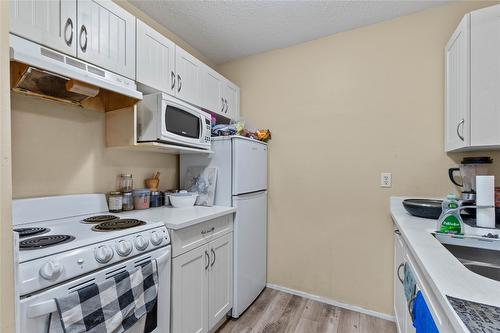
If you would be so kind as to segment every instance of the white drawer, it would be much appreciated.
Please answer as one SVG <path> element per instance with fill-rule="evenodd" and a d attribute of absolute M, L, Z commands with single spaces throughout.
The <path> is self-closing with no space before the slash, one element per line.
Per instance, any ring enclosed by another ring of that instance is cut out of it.
<path fill-rule="evenodd" d="M 184 253 L 207 243 L 212 240 L 233 231 L 233 214 L 229 214 L 215 219 L 204 222 L 179 230 L 170 230 L 172 249 L 172 257 L 176 257 Z"/>

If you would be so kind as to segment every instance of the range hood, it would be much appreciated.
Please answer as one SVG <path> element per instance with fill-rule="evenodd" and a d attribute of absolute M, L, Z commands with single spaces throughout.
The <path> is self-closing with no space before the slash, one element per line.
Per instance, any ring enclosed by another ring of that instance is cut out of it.
<path fill-rule="evenodd" d="M 11 87 L 13 91 L 80 106 L 105 111 L 109 111 L 132 106 L 142 99 L 142 93 L 137 90 L 135 81 L 105 70 L 20 37 L 10 33 Z"/>

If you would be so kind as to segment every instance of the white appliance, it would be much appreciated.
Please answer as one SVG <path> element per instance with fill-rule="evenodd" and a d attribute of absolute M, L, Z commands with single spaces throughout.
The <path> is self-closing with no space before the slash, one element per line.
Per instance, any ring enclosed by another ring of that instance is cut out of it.
<path fill-rule="evenodd" d="M 192 166 L 199 166 L 216 167 L 218 171 L 215 199 L 215 205 L 232 206 L 237 208 L 234 223 L 234 284 L 232 316 L 238 318 L 257 297 L 266 286 L 267 258 L 267 160 L 268 148 L 266 143 L 238 136 L 212 138 L 212 149 L 214 153 L 209 156 L 199 154 L 195 155 L 180 155 L 180 171 L 181 183 L 184 179 L 188 168 Z"/>
<path fill-rule="evenodd" d="M 65 80 L 74 79 L 86 83 L 136 99 L 142 99 L 142 93 L 138 91 L 135 81 L 82 61 L 15 35 L 10 34 L 9 38 L 10 46 L 10 60 L 33 66 L 28 69 L 21 82 L 28 80 L 33 76 L 42 74 L 50 76 L 55 80 Z M 73 99 L 77 96 L 62 95 L 58 94 L 51 97 L 62 99 Z M 28 90 L 33 84 L 26 84 L 26 87 L 20 87 L 20 90 Z M 50 95 L 49 90 L 44 89 L 43 93 L 38 91 L 38 94 Z"/>
<path fill-rule="evenodd" d="M 18 259 L 16 276 L 17 314 L 17 333 L 45 332 L 52 333 L 50 326 L 51 317 L 57 309 L 54 299 L 93 283 L 99 283 L 117 274 L 134 269 L 142 263 L 153 261 L 157 266 L 159 285 L 158 290 L 157 307 L 134 326 L 133 332 L 148 333 L 168 333 L 170 328 L 170 292 L 171 252 L 170 239 L 166 228 L 163 223 L 136 220 L 134 214 L 109 214 L 105 196 L 101 194 L 89 194 L 13 200 L 13 224 L 16 236 L 19 240 L 16 255 Z"/>
<path fill-rule="evenodd" d="M 137 110 L 137 142 L 158 142 L 171 143 L 207 149 L 211 148 L 211 116 L 200 109 L 169 95 L 162 93 L 155 93 L 157 94 L 146 95 L 138 105 Z"/>

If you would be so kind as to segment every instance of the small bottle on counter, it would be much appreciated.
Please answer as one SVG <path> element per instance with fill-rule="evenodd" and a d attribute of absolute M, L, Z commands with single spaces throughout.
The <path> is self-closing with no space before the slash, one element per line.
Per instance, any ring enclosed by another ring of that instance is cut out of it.
<path fill-rule="evenodd" d="M 117 191 L 113 191 L 109 193 L 108 199 L 108 203 L 109 211 L 114 213 L 121 212 L 123 208 L 122 206 L 123 200 L 122 193 Z"/>
<path fill-rule="evenodd" d="M 123 211 L 130 211 L 134 209 L 134 205 L 132 192 L 124 192 L 123 194 L 122 203 L 122 207 Z"/>

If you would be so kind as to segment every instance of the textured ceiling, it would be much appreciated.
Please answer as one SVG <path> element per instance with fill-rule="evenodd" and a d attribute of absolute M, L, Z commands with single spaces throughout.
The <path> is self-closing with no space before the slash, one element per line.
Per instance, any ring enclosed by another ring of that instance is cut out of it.
<path fill-rule="evenodd" d="M 131 0 L 132 4 L 147 14 L 183 39 L 215 63 L 218 64 L 250 55 L 292 45 L 397 17 L 445 3 L 446 1 L 414 1 L 410 0 L 388 1 L 375 0 L 367 1 L 267 1 L 178 1 L 156 0 Z"/>

